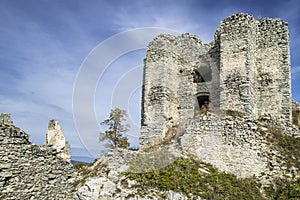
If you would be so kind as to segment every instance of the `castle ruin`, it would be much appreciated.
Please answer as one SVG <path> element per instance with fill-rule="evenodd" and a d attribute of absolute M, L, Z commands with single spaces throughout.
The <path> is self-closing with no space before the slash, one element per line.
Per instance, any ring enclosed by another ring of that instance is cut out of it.
<path fill-rule="evenodd" d="M 184 34 L 179 36 L 167 35 L 159 35 L 148 46 L 146 58 L 144 62 L 144 71 L 142 99 L 142 127 L 140 139 L 140 147 L 144 148 L 159 144 L 178 133 L 182 129 L 186 129 L 190 121 L 196 118 L 199 111 L 203 108 L 219 113 L 228 110 L 241 113 L 250 118 L 257 119 L 268 116 L 275 120 L 290 124 L 292 119 L 290 57 L 289 35 L 288 24 L 282 20 L 266 18 L 257 20 L 252 16 L 245 14 L 236 14 L 223 20 L 215 33 L 214 40 L 208 44 L 203 44 L 197 36 L 190 34 Z"/>
<path fill-rule="evenodd" d="M 0 199 L 74 199 L 73 187 L 74 177 L 73 173 L 74 169 L 69 159 L 71 155 L 68 155 L 58 147 L 54 140 L 49 141 L 46 145 L 39 146 L 34 144 L 29 141 L 29 135 L 19 128 L 13 125 L 13 122 L 9 114 L 0 113 L 0 195 Z M 48 140 L 51 138 L 51 133 L 58 125 L 57 121 L 51 120 L 49 124 L 48 134 L 47 136 Z M 50 127 L 53 123 L 56 127 Z M 63 152 L 64 157 L 61 156 Z"/>

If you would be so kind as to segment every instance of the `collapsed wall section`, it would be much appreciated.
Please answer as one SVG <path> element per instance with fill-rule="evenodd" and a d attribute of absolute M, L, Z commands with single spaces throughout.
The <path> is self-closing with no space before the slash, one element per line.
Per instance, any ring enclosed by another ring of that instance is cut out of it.
<path fill-rule="evenodd" d="M 73 188 L 73 167 L 70 163 L 58 158 L 56 149 L 38 146 L 29 142 L 29 135 L 20 129 L 9 123 L 0 123 L 0 199 L 74 199 L 72 188 Z M 0 122 L 7 121 L 11 121 L 7 114 L 1 114 L 0 118 Z"/>

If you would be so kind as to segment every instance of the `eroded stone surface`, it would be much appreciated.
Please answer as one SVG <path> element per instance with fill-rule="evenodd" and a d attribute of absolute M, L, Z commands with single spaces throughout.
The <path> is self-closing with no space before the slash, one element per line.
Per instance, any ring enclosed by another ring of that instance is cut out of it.
<path fill-rule="evenodd" d="M 10 125 L 14 124 L 13 123 L 13 122 L 10 116 L 10 114 L 4 113 L 0 113 L 0 123 Z"/>
<path fill-rule="evenodd" d="M 49 121 L 48 130 L 46 136 L 46 145 L 50 146 L 58 151 L 58 156 L 65 160 L 66 161 L 70 162 L 70 147 L 69 143 L 65 140 L 64 134 L 61 127 L 57 121 L 55 120 L 51 120 Z"/>

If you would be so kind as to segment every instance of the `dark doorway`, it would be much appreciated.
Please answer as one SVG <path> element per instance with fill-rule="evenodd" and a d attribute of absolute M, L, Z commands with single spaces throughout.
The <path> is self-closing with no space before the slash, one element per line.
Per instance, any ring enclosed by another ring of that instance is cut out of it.
<path fill-rule="evenodd" d="M 197 98 L 199 109 L 203 109 L 204 108 L 208 109 L 209 107 L 209 102 L 210 102 L 209 98 L 209 94 L 205 94 L 203 95 L 197 96 Z"/>

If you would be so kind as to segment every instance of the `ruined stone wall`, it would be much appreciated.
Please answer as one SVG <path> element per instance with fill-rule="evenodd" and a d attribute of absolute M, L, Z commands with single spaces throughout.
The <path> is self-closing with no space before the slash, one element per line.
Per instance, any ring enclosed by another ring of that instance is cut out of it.
<path fill-rule="evenodd" d="M 29 142 L 29 135 L 20 129 L 14 126 L 11 121 L 9 115 L 1 114 L 0 117 L 0 174 L 0 199 L 74 199 L 72 190 L 73 184 L 73 166 L 69 163 L 59 158 L 58 158 L 56 150 L 52 148 L 42 147 L 35 145 Z M 2 123 L 5 122 L 10 121 L 11 123 Z"/>
<path fill-rule="evenodd" d="M 270 115 L 276 119 L 282 118 L 283 121 L 291 122 L 291 86 L 290 67 L 289 36 L 288 25 L 280 19 L 272 19 L 266 18 L 258 21 L 257 36 L 256 65 L 256 77 L 257 91 L 256 96 L 258 97 L 257 106 L 259 116 Z"/>
<path fill-rule="evenodd" d="M 168 128 L 178 125 L 179 119 L 177 107 L 178 103 L 177 93 L 178 85 L 176 80 L 178 68 L 176 64 L 173 64 L 178 60 L 176 54 L 173 50 L 171 43 L 174 37 L 175 36 L 165 35 L 155 38 L 149 45 L 145 62 L 143 86 L 142 119 L 141 143 L 147 146 L 151 146 L 158 143 L 167 136 Z M 143 136 L 147 136 L 145 140 L 143 140 Z M 151 131 L 151 135 L 147 134 Z"/>
<path fill-rule="evenodd" d="M 190 121 L 186 126 L 186 133 L 182 136 L 180 138 L 181 145 L 184 153 L 195 157 L 212 164 L 218 168 L 219 170 L 234 174 L 239 177 L 250 177 L 254 175 L 260 176 L 262 172 L 269 174 L 277 174 L 283 172 L 287 172 L 288 170 L 279 152 L 275 151 L 272 147 L 274 144 L 267 140 L 264 131 L 268 131 L 267 125 L 251 118 L 226 116 L 221 117 L 212 113 L 208 115 L 203 115 Z M 294 130 L 289 132 L 294 132 Z"/>
<path fill-rule="evenodd" d="M 256 101 L 254 93 L 255 88 L 255 55 L 256 33 L 256 22 L 252 16 L 242 14 L 238 14 L 223 20 L 217 32 L 220 38 L 220 86 L 222 89 L 220 96 L 221 109 L 227 110 L 232 109 L 237 111 L 244 112 L 254 117 L 256 113 L 256 108 L 255 103 Z"/>
<path fill-rule="evenodd" d="M 158 36 L 149 44 L 145 61 L 142 106 L 142 128 L 140 140 L 140 144 L 142 148 L 157 144 L 177 134 L 187 121 L 193 118 L 199 108 L 198 103 L 197 96 L 203 94 L 209 94 L 215 84 L 213 84 L 213 78 L 205 77 L 206 74 L 215 78 L 217 73 L 212 74 L 217 70 L 217 66 L 207 53 L 207 49 L 195 35 L 189 34 L 184 34 L 179 36 L 163 35 Z M 194 81 L 201 78 L 202 82 Z M 214 96 L 218 96 L 216 93 Z"/>
<path fill-rule="evenodd" d="M 13 121 L 11 119 L 10 114 L 0 113 L 0 124 L 4 124 L 11 125 L 13 124 Z"/>
<path fill-rule="evenodd" d="M 140 144 L 142 148 L 148 146 L 161 143 L 164 139 L 170 137 L 169 130 L 173 129 L 171 136 L 176 132 L 176 127 L 183 127 L 194 117 L 202 106 L 214 111 L 235 110 L 255 119 L 267 116 L 272 117 L 273 119 L 287 123 L 291 123 L 292 119 L 289 36 L 287 24 L 279 19 L 265 19 L 257 20 L 246 14 L 236 14 L 222 21 L 215 34 L 214 41 L 207 45 L 202 44 L 200 39 L 191 34 L 184 34 L 179 36 L 163 35 L 157 36 L 149 45 L 145 61 L 142 104 L 142 127 Z M 202 104 L 209 101 L 209 106 Z"/>
<path fill-rule="evenodd" d="M 229 109 L 248 113 L 254 117 L 257 118 L 267 115 L 271 116 L 275 119 L 291 122 L 291 89 L 290 66 L 289 37 L 288 27 L 286 23 L 279 19 L 268 19 L 255 20 L 252 16 L 245 14 L 236 14 L 224 20 L 223 20 L 216 33 L 220 38 L 220 87 L 223 89 L 220 96 L 221 102 L 221 109 L 227 110 Z"/>

